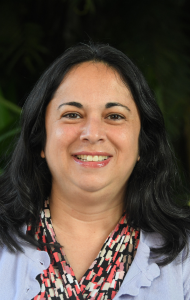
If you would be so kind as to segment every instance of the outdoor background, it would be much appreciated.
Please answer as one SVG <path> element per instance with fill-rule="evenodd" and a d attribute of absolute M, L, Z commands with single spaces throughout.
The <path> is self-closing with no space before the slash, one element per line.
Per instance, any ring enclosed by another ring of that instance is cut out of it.
<path fill-rule="evenodd" d="M 128 55 L 142 71 L 155 94 L 159 105 L 164 115 L 167 131 L 174 148 L 181 171 L 190 184 L 190 0 L 184 0 L 15 0 L 0 0 L 0 139 L 0 172 L 2 172 L 16 137 L 19 132 L 19 116 L 23 105 L 30 91 L 39 77 L 49 64 L 67 48 L 79 42 L 87 42 L 91 39 L 95 42 L 107 43 L 119 49 Z"/>

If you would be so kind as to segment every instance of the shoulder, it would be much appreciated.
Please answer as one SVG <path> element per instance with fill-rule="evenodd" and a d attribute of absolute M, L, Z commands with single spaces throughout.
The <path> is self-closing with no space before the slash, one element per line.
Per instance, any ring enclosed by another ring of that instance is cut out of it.
<path fill-rule="evenodd" d="M 161 234 L 154 232 L 146 232 L 142 230 L 141 229 L 140 236 L 140 241 L 151 249 L 152 248 L 158 248 L 164 245 L 164 240 Z M 190 259 L 190 235 L 188 235 L 187 238 L 187 243 L 185 247 L 184 246 L 183 250 L 179 253 L 178 260 L 180 256 L 181 258 L 181 260 L 184 261 L 187 259 Z"/>
<path fill-rule="evenodd" d="M 187 246 L 183 249 L 181 254 L 182 266 L 182 270 L 184 286 L 184 294 L 187 295 L 185 299 L 190 299 L 190 236 L 188 236 L 188 241 Z"/>
<path fill-rule="evenodd" d="M 50 263 L 49 257 L 47 253 L 43 251 L 38 251 L 35 247 L 24 241 L 20 241 L 20 244 L 24 252 L 17 251 L 11 252 L 6 246 L 0 247 L 0 280 L 1 284 L 0 295 L 0 299 L 5 299 L 9 300 L 16 299 L 31 299 L 38 294 L 39 290 L 39 284 L 35 279 L 37 275 L 42 274 L 43 270 L 47 269 Z M 18 295 L 15 299 L 15 292 Z"/>
<path fill-rule="evenodd" d="M 190 236 L 189 234 L 186 246 L 184 248 L 172 262 L 165 266 L 161 266 L 160 269 L 161 278 L 170 278 L 169 283 L 174 284 L 178 283 L 178 288 L 180 285 L 183 287 L 184 299 L 190 299 Z M 159 247 L 163 245 L 164 241 L 161 235 L 157 233 L 147 233 L 143 231 L 141 231 L 141 241 L 144 246 L 146 245 L 149 250 L 150 255 L 149 257 L 150 261 L 152 261 L 150 248 L 154 248 Z"/>
<path fill-rule="evenodd" d="M 171 299 L 179 300 L 183 299 L 188 300 L 190 299 L 190 259 L 189 254 L 186 258 L 187 248 L 183 249 L 176 258 L 169 264 L 164 266 L 160 266 L 157 259 L 152 254 L 151 248 L 156 247 L 162 246 L 164 242 L 162 236 L 156 233 L 147 233 L 141 230 L 139 243 L 136 254 L 122 285 L 120 291 L 118 292 L 118 296 L 123 295 L 123 299 L 132 299 L 127 297 L 127 295 L 136 296 L 135 299 L 164 299 L 162 300 Z"/>

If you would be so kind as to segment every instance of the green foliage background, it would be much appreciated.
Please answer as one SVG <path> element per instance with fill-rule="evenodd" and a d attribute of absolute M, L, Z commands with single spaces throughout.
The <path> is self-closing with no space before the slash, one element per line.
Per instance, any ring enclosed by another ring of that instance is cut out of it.
<path fill-rule="evenodd" d="M 186 0 L 116 0 L 6 0 L 1 0 L 0 5 L 0 129 L 0 167 L 1 173 L 6 163 L 7 157 L 12 148 L 15 135 L 19 133 L 19 116 L 26 97 L 41 74 L 51 62 L 67 48 L 79 42 L 88 42 L 90 38 L 95 42 L 109 43 L 127 54 L 138 66 L 142 71 L 155 94 L 159 105 L 164 115 L 166 125 L 169 136 L 174 146 L 175 152 L 179 160 L 179 167 L 185 169 L 186 178 L 190 173 L 190 43 L 189 39 L 190 29 L 190 1 Z"/>

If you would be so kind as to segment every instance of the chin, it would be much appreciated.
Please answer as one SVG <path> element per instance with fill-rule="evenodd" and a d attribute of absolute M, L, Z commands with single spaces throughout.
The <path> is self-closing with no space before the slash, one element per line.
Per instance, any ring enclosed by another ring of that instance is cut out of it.
<path fill-rule="evenodd" d="M 92 192 L 97 192 L 101 190 L 105 187 L 105 185 L 99 184 L 92 184 L 94 185 L 90 184 L 89 185 L 87 184 L 83 185 L 78 185 L 79 188 L 84 191 L 94 193 Z"/>

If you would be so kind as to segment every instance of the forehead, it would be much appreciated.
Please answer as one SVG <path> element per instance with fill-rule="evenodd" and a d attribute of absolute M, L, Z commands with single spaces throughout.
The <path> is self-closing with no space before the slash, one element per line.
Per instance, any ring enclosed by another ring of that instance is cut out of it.
<path fill-rule="evenodd" d="M 114 97 L 119 95 L 128 96 L 132 97 L 131 91 L 127 85 L 122 79 L 118 72 L 113 68 L 101 62 L 97 62 L 89 61 L 90 62 L 85 62 L 75 66 L 70 70 L 68 72 L 65 76 L 55 93 L 53 98 L 56 98 L 60 96 L 72 95 L 84 96 L 84 94 L 91 97 L 95 94 L 95 97 L 113 95 Z"/>

